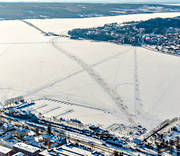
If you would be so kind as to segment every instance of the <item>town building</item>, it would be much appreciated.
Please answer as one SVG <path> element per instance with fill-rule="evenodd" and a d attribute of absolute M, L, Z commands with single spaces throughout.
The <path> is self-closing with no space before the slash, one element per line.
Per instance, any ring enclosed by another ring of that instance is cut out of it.
<path fill-rule="evenodd" d="M 12 155 L 13 156 L 25 156 L 24 153 L 20 152 L 17 153 Z"/>
<path fill-rule="evenodd" d="M 12 154 L 12 149 L 10 149 L 6 147 L 0 146 L 0 156 L 12 156 L 13 152 Z"/>
<path fill-rule="evenodd" d="M 21 152 L 25 154 L 25 155 L 32 156 L 37 156 L 39 154 L 40 150 L 41 149 L 36 147 L 23 143 L 16 143 L 13 147 L 13 151 L 17 152 Z"/>

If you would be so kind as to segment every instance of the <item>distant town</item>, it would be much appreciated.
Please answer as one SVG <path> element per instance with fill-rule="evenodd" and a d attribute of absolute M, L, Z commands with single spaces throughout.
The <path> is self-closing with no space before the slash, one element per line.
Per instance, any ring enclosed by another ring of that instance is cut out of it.
<path fill-rule="evenodd" d="M 130 126 L 121 124 L 117 128 L 117 125 L 112 126 L 110 132 L 94 125 L 86 125 L 76 119 L 71 119 L 67 120 L 62 118 L 58 118 L 54 117 L 50 118 L 44 116 L 40 113 L 34 114 L 26 109 L 36 103 L 33 101 L 26 101 L 23 96 L 7 99 L 1 109 L 0 122 L 0 155 L 12 155 L 21 156 L 25 155 L 32 156 L 38 155 L 42 156 L 53 155 L 62 155 L 69 156 L 73 155 L 78 156 L 90 155 L 99 156 L 112 155 L 116 156 L 137 154 L 138 155 L 157 155 L 162 153 L 180 155 L 180 118 L 177 117 L 171 120 L 167 120 L 162 123 L 150 131 L 148 131 L 140 125 L 134 125 Z M 111 132 L 118 128 L 122 134 L 117 136 Z"/>
<path fill-rule="evenodd" d="M 68 32 L 72 39 L 85 39 L 99 41 L 106 41 L 115 43 L 120 44 L 129 44 L 135 46 L 141 46 L 145 48 L 147 48 L 154 51 L 176 55 L 180 55 L 180 17 L 175 17 L 177 18 L 158 18 L 152 19 L 145 21 L 135 22 L 137 21 L 128 22 L 121 24 L 116 23 L 108 24 L 103 25 L 105 26 L 95 28 L 83 29 L 75 29 L 71 31 Z"/>

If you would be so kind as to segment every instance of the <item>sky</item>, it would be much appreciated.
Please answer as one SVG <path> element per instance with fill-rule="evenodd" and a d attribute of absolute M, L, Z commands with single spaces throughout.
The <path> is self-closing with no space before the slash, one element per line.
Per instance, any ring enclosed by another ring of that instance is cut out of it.
<path fill-rule="evenodd" d="M 179 2 L 180 4 L 180 0 L 0 0 L 0 2 L 92 2 L 90 3 L 95 2 L 99 2 L 114 3 L 128 3 L 126 2 L 133 3 L 155 3 L 159 2 L 163 3 L 161 2 L 166 3 L 177 3 Z"/>

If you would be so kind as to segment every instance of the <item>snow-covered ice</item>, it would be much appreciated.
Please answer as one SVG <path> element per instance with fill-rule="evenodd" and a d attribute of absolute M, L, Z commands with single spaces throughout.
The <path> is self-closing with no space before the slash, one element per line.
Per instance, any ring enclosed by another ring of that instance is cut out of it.
<path fill-rule="evenodd" d="M 23 95 L 27 98 L 34 99 L 44 97 L 66 101 L 81 105 L 90 106 L 97 109 L 90 109 L 86 107 L 74 105 L 68 105 L 61 103 L 46 100 L 37 101 L 37 105 L 33 106 L 30 109 L 48 116 L 56 116 L 61 115 L 65 118 L 75 118 L 81 120 L 85 123 L 90 123 L 102 125 L 106 127 L 115 123 L 127 123 L 127 118 L 118 107 L 114 103 L 113 99 L 104 90 L 77 62 L 63 54 L 55 48 L 52 43 L 54 37 L 45 36 L 35 29 L 20 21 L 1 21 L 0 28 L 0 77 L 0 102 L 15 96 Z M 135 100 L 135 71 L 135 47 L 118 45 L 110 43 L 72 40 L 65 38 L 57 38 L 55 42 L 59 48 L 75 56 L 84 62 L 91 69 L 101 77 L 108 85 L 113 90 L 123 99 L 123 104 L 127 107 L 130 114 L 141 123 L 148 128 L 152 128 L 165 119 L 179 116 L 179 112 L 180 108 L 179 104 L 180 98 L 178 93 L 180 85 L 179 79 L 180 58 L 178 57 L 152 52 L 146 49 L 140 48 L 136 48 L 137 56 L 137 71 L 139 92 L 140 100 L 142 104 L 140 115 L 136 114 L 138 118 L 134 117 L 137 106 Z M 27 20 L 43 30 L 49 32 L 68 34 L 67 31 L 74 28 L 93 27 L 104 25 L 106 23 L 131 21 L 132 20 L 145 20 L 154 17 L 174 17 L 180 15 L 180 13 L 159 13 L 155 14 L 127 15 L 121 16 L 78 19 L 65 19 Z"/>

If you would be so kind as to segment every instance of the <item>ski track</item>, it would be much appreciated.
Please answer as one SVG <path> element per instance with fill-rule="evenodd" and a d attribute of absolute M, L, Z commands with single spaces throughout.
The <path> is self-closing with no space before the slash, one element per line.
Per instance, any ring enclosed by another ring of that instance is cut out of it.
<path fill-rule="evenodd" d="M 56 43 L 57 37 L 56 37 L 51 40 L 51 42 L 52 46 L 58 51 L 62 53 L 69 58 L 74 61 L 84 69 L 82 70 L 85 70 L 93 80 L 95 80 L 98 85 L 107 93 L 114 102 L 126 116 L 130 123 L 134 124 L 132 125 L 137 125 L 137 124 L 134 120 L 132 116 L 128 111 L 127 107 L 123 104 L 123 100 L 122 99 L 115 90 L 114 90 L 107 84 L 103 78 L 94 71 L 91 67 L 78 57 L 74 55 L 73 55 L 67 51 L 66 51 L 58 46 Z M 21 21 L 28 25 L 41 32 L 41 33 L 45 33 L 45 31 L 44 31 L 33 24 L 29 22 L 25 21 Z"/>
<path fill-rule="evenodd" d="M 24 96 L 27 97 L 32 95 L 45 89 L 52 87 L 56 84 L 64 81 L 83 72 L 84 72 L 84 70 L 80 70 L 71 74 L 69 74 L 69 75 L 59 79 L 52 81 L 54 82 L 48 83 L 37 88 L 31 91 L 26 93 Z M 116 58 L 121 55 L 127 54 L 129 51 L 129 49 L 127 52 L 119 53 L 104 59 L 103 60 L 96 63 L 90 66 L 90 68 L 92 68 L 99 65 L 104 63 L 112 59 Z"/>
<path fill-rule="evenodd" d="M 58 50 L 58 51 L 62 53 L 72 60 L 74 61 L 82 67 L 89 75 L 92 79 L 96 81 L 99 85 L 111 98 L 114 102 L 121 110 L 126 116 L 128 118 L 129 122 L 135 125 L 136 125 L 136 123 L 128 111 L 126 106 L 123 104 L 123 100 L 122 99 L 115 90 L 112 89 L 105 81 L 101 76 L 97 74 L 94 70 L 78 57 L 73 55 L 70 53 L 59 47 L 56 43 L 56 40 L 59 38 L 55 38 L 52 40 L 52 44 L 54 48 Z"/>

